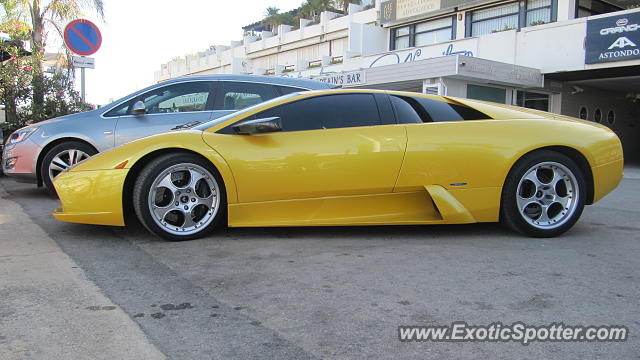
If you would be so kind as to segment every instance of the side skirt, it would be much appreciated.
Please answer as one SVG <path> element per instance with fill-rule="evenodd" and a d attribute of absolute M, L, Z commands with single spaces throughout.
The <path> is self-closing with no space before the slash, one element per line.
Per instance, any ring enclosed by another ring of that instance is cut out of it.
<path fill-rule="evenodd" d="M 461 223 L 472 223 L 477 221 L 468 209 L 449 191 L 438 185 L 425 186 L 425 191 L 328 197 L 309 199 L 299 199 L 230 204 L 228 206 L 230 227 L 297 226 L 380 225 L 392 225 Z"/>

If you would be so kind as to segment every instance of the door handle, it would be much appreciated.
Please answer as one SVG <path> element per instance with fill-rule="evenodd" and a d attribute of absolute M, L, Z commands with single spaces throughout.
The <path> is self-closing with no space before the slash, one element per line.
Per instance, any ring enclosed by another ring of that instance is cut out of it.
<path fill-rule="evenodd" d="M 113 134 L 113 131 L 111 130 L 106 130 L 108 131 L 104 131 L 103 134 L 105 135 L 109 135 Z"/>

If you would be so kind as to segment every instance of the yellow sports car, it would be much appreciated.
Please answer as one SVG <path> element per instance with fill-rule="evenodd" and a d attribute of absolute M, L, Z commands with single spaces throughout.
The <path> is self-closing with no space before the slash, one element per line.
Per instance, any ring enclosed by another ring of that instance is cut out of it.
<path fill-rule="evenodd" d="M 185 126 L 172 132 L 141 139 L 100 154 L 58 175 L 53 181 L 62 205 L 52 213 L 59 221 L 122 226 L 135 216 L 153 233 L 171 240 L 184 240 L 203 236 L 227 221 L 231 227 L 409 224 L 453 224 L 500 221 L 519 232 L 536 237 L 556 236 L 571 228 L 582 213 L 584 206 L 597 201 L 619 185 L 623 170 L 623 156 L 620 141 L 612 131 L 601 125 L 555 114 L 467 99 L 402 92 L 367 90 L 323 90 L 289 94 L 206 123 Z"/>

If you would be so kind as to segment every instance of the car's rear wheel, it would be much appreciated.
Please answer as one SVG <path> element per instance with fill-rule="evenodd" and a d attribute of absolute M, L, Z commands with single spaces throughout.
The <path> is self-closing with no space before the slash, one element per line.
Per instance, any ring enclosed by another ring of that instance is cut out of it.
<path fill-rule="evenodd" d="M 570 229 L 579 218 L 583 210 L 586 198 L 585 178 L 583 173 L 572 159 L 560 153 L 546 150 L 541 150 L 530 154 L 519 160 L 510 172 L 503 188 L 501 210 L 501 221 L 509 227 L 523 234 L 535 237 L 551 237 L 559 235 Z"/>
<path fill-rule="evenodd" d="M 70 167 L 98 153 L 93 147 L 85 143 L 76 141 L 67 141 L 54 146 L 45 155 L 41 164 L 40 173 L 44 185 L 51 195 L 56 196 L 56 192 L 52 182 L 56 176 Z"/>
<path fill-rule="evenodd" d="M 224 185 L 222 179 L 214 167 L 205 160 L 194 155 L 177 153 L 164 155 L 153 160 L 141 171 L 134 185 L 133 196 L 133 205 L 137 216 L 141 223 L 151 232 L 172 241 L 180 241 L 198 238 L 206 235 L 216 228 L 224 216 L 226 208 L 226 199 Z"/>

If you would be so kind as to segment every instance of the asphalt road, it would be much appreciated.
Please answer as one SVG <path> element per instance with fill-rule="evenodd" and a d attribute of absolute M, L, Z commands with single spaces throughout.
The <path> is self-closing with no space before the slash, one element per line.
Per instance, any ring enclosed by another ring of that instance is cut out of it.
<path fill-rule="evenodd" d="M 611 359 L 640 359 L 640 206 L 640 177 L 624 179 L 619 189 L 599 203 L 586 208 L 581 220 L 568 234 L 556 239 L 534 239 L 518 236 L 494 224 L 450 226 L 419 226 L 326 228 L 224 229 L 209 238 L 173 244 L 153 237 L 140 227 L 118 228 L 59 223 L 48 214 L 57 203 L 35 187 L 0 178 L 7 199 L 20 205 L 31 221 L 43 229 L 84 272 L 85 276 L 138 325 L 149 341 L 170 359 L 281 359 L 423 359 L 427 358 L 558 359 L 606 358 Z M 558 322 L 579 325 L 627 325 L 631 338 L 625 343 L 536 343 L 526 346 L 515 343 L 403 343 L 398 340 L 398 325 L 447 325 L 456 320 L 479 324 L 523 322 L 537 325 Z"/>

